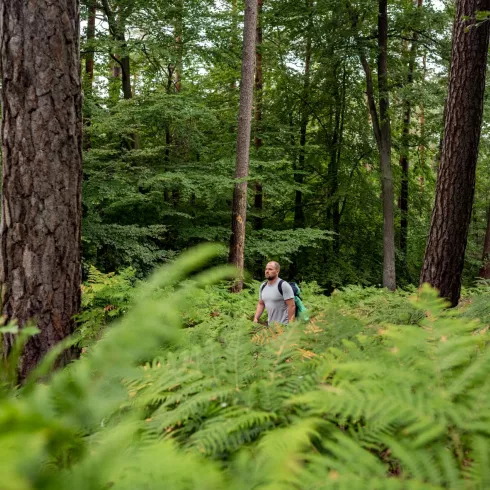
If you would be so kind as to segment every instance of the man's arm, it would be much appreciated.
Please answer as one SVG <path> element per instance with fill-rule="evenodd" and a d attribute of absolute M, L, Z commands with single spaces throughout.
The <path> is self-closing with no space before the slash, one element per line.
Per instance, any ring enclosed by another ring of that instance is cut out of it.
<path fill-rule="evenodd" d="M 258 323 L 261 316 L 265 308 L 265 303 L 260 298 L 257 304 L 256 310 L 254 318 L 254 323 Z"/>
<path fill-rule="evenodd" d="M 295 319 L 295 303 L 294 298 L 292 299 L 285 300 L 288 310 L 288 322 L 290 323 L 294 321 Z"/>

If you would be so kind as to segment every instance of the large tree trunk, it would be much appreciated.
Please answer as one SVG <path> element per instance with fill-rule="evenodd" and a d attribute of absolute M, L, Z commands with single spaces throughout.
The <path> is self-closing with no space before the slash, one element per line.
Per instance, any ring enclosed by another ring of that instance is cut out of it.
<path fill-rule="evenodd" d="M 244 36 L 243 41 L 242 68 L 240 91 L 240 102 L 237 141 L 235 179 L 240 181 L 235 184 L 233 198 L 232 223 L 232 232 L 230 244 L 229 262 L 237 267 L 240 276 L 233 287 L 233 292 L 239 292 L 243 287 L 244 255 L 247 203 L 247 181 L 249 166 L 249 161 L 251 126 L 254 80 L 255 58 L 255 44 L 257 17 L 257 0 L 245 0 Z"/>
<path fill-rule="evenodd" d="M 393 179 L 391 165 L 391 130 L 389 110 L 388 70 L 387 69 L 388 29 L 387 0 L 379 0 L 378 25 L 378 81 L 379 103 L 379 118 L 375 102 L 373 82 L 371 69 L 364 54 L 361 50 L 360 58 L 366 77 L 368 103 L 372 121 L 374 133 L 380 157 L 380 161 L 382 185 L 383 215 L 384 222 L 383 229 L 383 286 L 391 290 L 396 289 L 395 255 L 394 208 L 394 200 Z"/>
<path fill-rule="evenodd" d="M 49 349 L 74 331 L 73 315 L 79 313 L 81 272 L 80 252 L 82 153 L 81 87 L 79 49 L 79 0 L 67 0 L 63 2 L 4 0 L 0 4 L 2 103 L 3 184 L 0 259 L 0 280 L 2 284 L 2 311 L 7 320 L 17 319 L 20 328 L 33 319 L 41 332 L 28 341 L 21 359 L 20 378 L 25 378 Z M 13 338 L 9 336 L 4 339 L 6 351 L 11 350 Z M 71 356 L 66 353 L 64 361 Z"/>
<path fill-rule="evenodd" d="M 468 231 L 471 218 L 483 107 L 490 25 L 488 21 L 476 25 L 475 12 L 490 10 L 490 0 L 459 0 L 457 4 L 456 18 L 453 30 L 451 65 L 443 144 L 436 188 L 436 194 L 430 229 L 421 276 L 421 283 L 428 283 L 439 290 L 442 297 L 448 298 L 453 306 L 457 305 L 460 296 L 461 282 Z"/>
<path fill-rule="evenodd" d="M 258 0 L 258 16 L 256 34 L 256 56 L 255 79 L 255 95 L 256 99 L 255 110 L 255 131 L 254 144 L 257 154 L 260 159 L 260 149 L 263 143 L 261 135 L 263 114 L 263 76 L 262 53 L 263 32 L 262 29 L 262 20 L 263 0 Z M 262 215 L 263 209 L 263 188 L 261 183 L 258 179 L 255 184 L 254 208 L 257 215 L 254 221 L 254 227 L 257 231 L 262 229 L 264 220 Z"/>

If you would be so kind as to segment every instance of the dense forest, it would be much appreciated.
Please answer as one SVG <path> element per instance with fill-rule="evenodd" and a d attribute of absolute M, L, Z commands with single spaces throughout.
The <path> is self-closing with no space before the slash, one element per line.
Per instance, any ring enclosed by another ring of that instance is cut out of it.
<path fill-rule="evenodd" d="M 2 324 L 0 331 L 0 490 L 63 489 L 356 489 L 490 489 L 490 193 L 489 91 L 485 91 L 490 32 L 490 0 L 0 0 L 0 39 L 2 171 L 0 249 Z M 288 310 L 289 324 L 261 322 L 254 315 L 262 301 L 265 264 L 297 286 L 308 313 L 301 317 Z"/>

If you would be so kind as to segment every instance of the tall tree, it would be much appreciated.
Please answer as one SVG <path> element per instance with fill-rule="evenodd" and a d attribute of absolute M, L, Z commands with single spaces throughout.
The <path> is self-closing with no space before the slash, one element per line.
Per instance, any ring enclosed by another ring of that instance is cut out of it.
<path fill-rule="evenodd" d="M 240 91 L 240 100 L 237 136 L 235 177 L 237 181 L 234 187 L 232 217 L 232 231 L 230 245 L 229 262 L 237 267 L 239 273 L 243 275 L 244 265 L 244 254 L 247 206 L 247 181 L 249 166 L 249 161 L 251 126 L 254 82 L 255 60 L 255 45 L 257 18 L 257 0 L 245 0 L 245 8 L 242 65 Z M 243 287 L 243 276 L 233 285 L 234 292 L 239 292 Z"/>
<path fill-rule="evenodd" d="M 87 46 L 87 51 L 85 57 L 85 67 L 84 94 L 86 99 L 91 99 L 93 91 L 94 67 L 94 55 L 95 51 L 93 45 L 95 37 L 96 11 L 96 4 L 95 0 L 91 0 L 87 1 L 88 17 L 86 34 Z M 91 124 L 91 113 L 90 109 L 87 109 L 84 115 L 84 122 L 85 128 L 89 128 Z M 84 149 L 89 150 L 91 146 L 90 134 L 86 131 L 84 131 Z"/>
<path fill-rule="evenodd" d="M 313 17 L 312 4 L 312 0 L 306 0 L 306 7 L 308 14 L 308 22 L 306 31 L 305 52 L 303 80 L 303 88 L 300 107 L 300 124 L 299 153 L 294 175 L 295 182 L 298 186 L 302 186 L 304 182 L 304 172 L 306 152 L 307 132 L 310 108 L 309 105 L 311 70 L 312 44 Z M 294 228 L 305 228 L 305 216 L 303 202 L 303 193 L 301 189 L 295 190 L 295 201 Z"/>
<path fill-rule="evenodd" d="M 479 277 L 483 279 L 490 279 L 490 208 L 487 211 L 487 223 L 485 236 L 482 257 L 482 265 L 479 272 Z"/>
<path fill-rule="evenodd" d="M 79 312 L 80 300 L 81 264 L 80 257 L 82 140 L 80 62 L 79 55 L 79 0 L 22 2 L 15 0 L 3 0 L 0 4 L 1 34 L 3 185 L 0 260 L 0 280 L 2 284 L 2 311 L 7 320 L 16 320 L 21 328 L 33 319 L 41 332 L 28 341 L 21 359 L 20 377 L 24 378 L 37 364 L 47 351 L 73 331 L 73 315 Z M 7 352 L 12 346 L 13 336 L 7 336 L 4 340 Z M 33 19 L 45 19 L 34 23 Z"/>
<path fill-rule="evenodd" d="M 400 227 L 400 248 L 403 255 L 403 260 L 406 268 L 408 225 L 409 191 L 409 171 L 410 149 L 410 131 L 412 111 L 412 105 L 410 96 L 406 95 L 402 103 L 403 107 L 403 113 L 402 132 L 400 156 L 401 176 L 400 209 L 401 214 Z M 416 28 L 413 30 L 410 50 L 406 42 L 405 55 L 407 59 L 407 70 L 405 84 L 405 88 L 409 89 L 413 84 L 418 45 L 418 38 L 419 34 Z M 417 8 L 421 10 L 423 4 L 423 0 L 417 0 Z"/>
<path fill-rule="evenodd" d="M 368 103 L 375 137 L 380 157 L 383 209 L 383 286 L 391 290 L 396 289 L 395 254 L 394 204 L 393 178 L 391 164 L 391 129 L 389 109 L 388 64 L 388 25 L 387 0 L 379 0 L 378 7 L 378 48 L 377 71 L 378 78 L 379 116 L 375 98 L 372 71 L 363 50 L 360 56 L 362 65 L 365 72 Z"/>
<path fill-rule="evenodd" d="M 488 49 L 490 30 L 490 23 L 486 17 L 483 21 L 478 21 L 478 12 L 488 12 L 490 8 L 490 0 L 458 0 L 453 31 L 451 65 L 444 128 L 444 136 L 436 188 L 436 195 L 420 282 L 430 284 L 440 290 L 441 296 L 449 299 L 454 307 L 459 301 L 464 260 L 472 209 L 475 186 L 475 179 L 481 129 Z"/>
<path fill-rule="evenodd" d="M 263 25 L 263 0 L 258 0 L 258 15 L 256 33 L 256 55 L 255 78 L 255 130 L 254 145 L 258 155 L 263 143 L 262 136 L 261 137 L 263 114 L 263 66 L 262 59 Z M 261 181 L 257 180 L 255 183 L 255 188 L 254 205 L 257 215 L 255 219 L 255 229 L 259 230 L 263 228 L 263 219 L 262 215 L 263 209 L 263 187 Z"/>

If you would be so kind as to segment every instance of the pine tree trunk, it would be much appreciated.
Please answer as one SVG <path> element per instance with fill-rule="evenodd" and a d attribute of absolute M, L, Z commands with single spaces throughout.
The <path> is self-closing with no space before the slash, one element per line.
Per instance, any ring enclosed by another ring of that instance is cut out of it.
<path fill-rule="evenodd" d="M 82 154 L 81 84 L 79 50 L 79 0 L 67 0 L 63 2 L 3 0 L 0 4 L 2 95 L 2 126 L 3 182 L 0 263 L 3 313 L 7 320 L 17 319 L 20 328 L 33 319 L 41 332 L 28 341 L 22 356 L 19 375 L 23 380 L 53 346 L 74 331 L 73 315 L 79 313 L 81 272 L 80 249 Z M 9 336 L 4 339 L 6 351 L 12 348 L 13 338 Z M 65 362 L 73 353 L 67 352 L 64 357 Z"/>
<path fill-rule="evenodd" d="M 258 156 L 260 157 L 259 151 L 263 143 L 261 135 L 263 114 L 263 76 L 262 53 L 262 45 L 263 39 L 262 22 L 263 0 L 258 0 L 258 14 L 256 34 L 256 56 L 255 79 L 255 95 L 256 99 L 255 110 L 255 130 L 254 145 Z M 262 216 L 263 208 L 263 189 L 261 181 L 255 181 L 255 188 L 254 207 L 257 215 L 254 221 L 254 227 L 257 231 L 262 229 L 264 220 Z"/>
<path fill-rule="evenodd" d="M 421 283 L 428 283 L 439 290 L 442 297 L 448 298 L 454 307 L 459 301 L 465 252 L 474 196 L 476 168 L 482 119 L 490 25 L 487 20 L 475 27 L 475 12 L 490 10 L 490 0 L 459 0 L 457 4 L 456 18 L 453 29 L 452 53 L 443 144 L 437 181 L 435 202 L 432 215 L 431 224 L 421 275 Z"/>
<path fill-rule="evenodd" d="M 237 139 L 235 179 L 242 181 L 235 183 L 233 198 L 232 223 L 232 232 L 230 246 L 229 262 L 238 269 L 240 277 L 233 287 L 233 292 L 240 292 L 243 287 L 244 257 L 247 203 L 247 183 L 245 179 L 248 177 L 252 112 L 255 63 L 255 43 L 257 19 L 257 0 L 245 0 L 245 8 L 242 67 L 240 90 L 240 102 Z"/>

